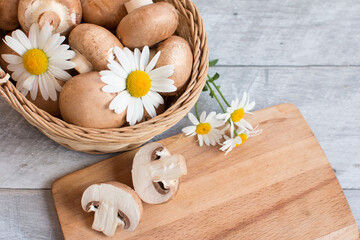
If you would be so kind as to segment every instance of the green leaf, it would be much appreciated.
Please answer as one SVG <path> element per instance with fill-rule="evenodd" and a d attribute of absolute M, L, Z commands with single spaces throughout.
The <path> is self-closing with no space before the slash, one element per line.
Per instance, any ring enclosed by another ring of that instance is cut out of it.
<path fill-rule="evenodd" d="M 221 74 L 217 73 L 212 77 L 212 81 L 214 81 L 218 79 L 219 79 L 220 75 Z"/>
<path fill-rule="evenodd" d="M 204 92 L 208 91 L 208 87 L 206 86 L 205 85 L 202 91 Z"/>
<path fill-rule="evenodd" d="M 214 93 L 211 91 L 209 95 L 210 95 L 211 98 L 214 98 Z"/>
<path fill-rule="evenodd" d="M 220 60 L 216 59 L 214 60 L 213 60 L 209 62 L 209 66 L 211 67 L 215 66 L 218 62 Z"/>

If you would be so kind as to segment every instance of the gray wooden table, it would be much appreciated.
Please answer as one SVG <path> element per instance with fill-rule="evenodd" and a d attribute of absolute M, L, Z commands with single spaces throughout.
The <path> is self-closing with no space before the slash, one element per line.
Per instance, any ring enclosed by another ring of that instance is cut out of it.
<path fill-rule="evenodd" d="M 360 58 L 360 1 L 356 0 L 235 0 L 194 0 L 204 18 L 209 38 L 211 59 L 220 58 L 219 66 L 211 70 L 211 74 L 218 71 L 221 75 L 222 89 L 228 97 L 232 98 L 247 90 L 257 102 L 257 109 L 287 102 L 295 104 L 303 114 L 323 148 L 343 188 L 356 219 L 360 224 Z M 0 103 L 0 202 L 0 239 L 63 239 L 50 191 L 51 184 L 55 179 L 105 159 L 111 155 L 96 156 L 74 152 L 64 148 L 50 140 L 30 125 L 1 98 Z M 220 110 L 205 96 L 201 96 L 199 106 L 201 110 Z M 185 124 L 185 119 L 171 129 L 156 138 L 160 139 L 179 133 Z"/>

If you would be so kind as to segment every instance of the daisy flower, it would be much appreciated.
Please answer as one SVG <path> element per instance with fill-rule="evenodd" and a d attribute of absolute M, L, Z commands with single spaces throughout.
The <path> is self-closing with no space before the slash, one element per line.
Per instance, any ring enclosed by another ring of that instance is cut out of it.
<path fill-rule="evenodd" d="M 232 101 L 230 107 L 227 108 L 227 112 L 223 114 L 219 114 L 216 118 L 221 119 L 227 122 L 230 118 L 231 126 L 231 132 L 233 132 L 234 128 L 234 124 L 238 127 L 244 130 L 253 130 L 253 128 L 249 122 L 244 119 L 245 114 L 248 113 L 252 114 L 251 113 L 250 111 L 254 108 L 255 104 L 255 101 L 254 101 L 250 103 L 249 97 L 247 93 L 245 92 L 241 101 L 240 103 L 238 98 Z"/>
<path fill-rule="evenodd" d="M 52 32 L 52 28 L 48 21 L 40 31 L 38 24 L 32 24 L 28 37 L 20 30 L 13 31 L 12 36 L 6 36 L 4 42 L 19 55 L 9 54 L 3 54 L 2 57 L 8 64 L 8 69 L 13 72 L 11 76 L 13 80 L 17 82 L 16 87 L 25 97 L 30 92 L 31 98 L 35 101 L 39 89 L 44 100 L 50 99 L 56 102 L 57 98 L 57 91 L 61 91 L 61 87 L 56 79 L 66 81 L 72 76 L 64 70 L 75 68 L 75 62 L 67 61 L 75 56 L 75 52 L 68 50 L 70 46 L 62 44 L 66 38 Z"/>
<path fill-rule="evenodd" d="M 261 128 L 260 130 L 250 130 L 239 128 L 237 132 L 238 132 L 238 134 L 234 136 L 233 132 L 231 132 L 231 137 L 225 136 L 227 135 L 224 136 L 225 140 L 222 147 L 219 149 L 222 151 L 226 151 L 225 155 L 226 155 L 236 147 L 241 145 L 245 143 L 249 137 L 253 137 L 258 135 L 262 132 Z"/>
<path fill-rule="evenodd" d="M 224 125 L 224 123 L 223 122 L 216 119 L 216 112 L 211 112 L 206 118 L 206 112 L 202 112 L 200 116 L 200 121 L 191 113 L 187 114 L 190 120 L 194 125 L 193 126 L 189 126 L 182 129 L 183 133 L 187 136 L 192 136 L 197 135 L 198 137 L 199 145 L 203 147 L 203 143 L 208 146 L 210 145 L 215 146 L 216 143 L 219 144 L 223 134 L 223 131 L 218 129 L 217 128 Z"/>
<path fill-rule="evenodd" d="M 111 102 L 109 108 L 119 114 L 123 112 L 127 109 L 126 121 L 133 125 L 142 120 L 144 113 L 144 108 L 151 117 L 156 117 L 156 109 L 160 104 L 164 104 L 164 100 L 159 93 L 173 92 L 177 90 L 173 80 L 169 79 L 174 73 L 174 65 L 169 65 L 154 69 L 161 53 L 160 50 L 149 63 L 150 50 L 148 46 L 144 46 L 142 53 L 138 48 L 133 52 L 127 48 L 122 49 L 118 47 L 114 47 L 114 53 L 117 61 L 109 59 L 108 70 L 100 71 L 101 79 L 107 85 L 102 88 L 103 91 L 109 93 L 119 93 Z"/>

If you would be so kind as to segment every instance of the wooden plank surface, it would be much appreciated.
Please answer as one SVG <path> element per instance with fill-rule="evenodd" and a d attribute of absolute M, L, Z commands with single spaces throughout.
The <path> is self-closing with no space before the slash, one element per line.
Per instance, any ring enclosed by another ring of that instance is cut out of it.
<path fill-rule="evenodd" d="M 181 134 L 160 141 L 173 153 L 182 153 L 187 160 L 188 174 L 181 181 L 179 192 L 174 200 L 162 205 L 154 205 L 144 204 L 144 217 L 135 232 L 117 231 L 113 239 L 168 239 L 171 235 L 171 239 L 334 239 L 353 240 L 359 237 L 357 226 L 342 190 L 330 165 L 312 132 L 295 106 L 290 104 L 283 104 L 257 111 L 251 121 L 255 125 L 260 125 L 263 130 L 261 135 L 248 141 L 246 145 L 236 148 L 227 156 L 213 147 L 200 148 L 193 138 L 186 138 Z M 65 239 L 108 239 L 102 234 L 91 229 L 93 215 L 83 211 L 80 204 L 83 191 L 90 185 L 101 182 L 117 181 L 131 186 L 131 173 L 132 159 L 137 151 L 135 150 L 114 157 L 61 178 L 54 183 L 52 189 L 55 205 Z"/>
<path fill-rule="evenodd" d="M 356 0 L 337 1 L 305 0 L 286 1 L 276 0 L 239 0 L 235 1 L 227 0 L 218 1 L 210 0 L 194 0 L 203 16 L 208 32 L 211 58 L 219 58 L 223 67 L 216 69 L 225 77 L 221 78 L 231 87 L 224 86 L 223 90 L 231 99 L 237 95 L 234 86 L 249 90 L 258 104 L 257 109 L 284 102 L 292 102 L 298 106 L 324 150 L 343 188 L 353 190 L 346 190 L 348 200 L 360 226 L 360 156 L 359 143 L 360 97 L 359 68 L 360 52 L 355 50 L 359 48 L 360 40 L 358 23 L 360 17 L 358 13 L 360 2 Z M 33 214 L 48 218 L 48 210 L 41 204 L 27 208 L 28 214 L 19 219 L 10 213 L 21 207 L 26 207 L 26 201 L 13 201 L 13 197 L 35 201 L 40 198 L 44 200 L 48 190 L 35 190 L 44 193 L 36 195 L 28 194 L 33 192 L 24 188 L 39 189 L 48 189 L 54 179 L 105 159 L 110 156 L 95 156 L 72 152 L 52 142 L 27 123 L 0 98 L 0 184 L 1 206 L 6 205 L 10 209 L 6 217 L 13 227 L 2 229 L 0 239 L 31 239 L 49 239 L 48 233 L 60 228 L 55 220 L 36 230 L 36 237 L 29 231 L 23 230 L 38 226 L 30 220 Z M 183 120 L 172 129 L 156 138 L 161 139 L 179 133 L 187 120 Z M 208 102 L 207 98 L 202 97 L 200 101 L 203 110 L 212 110 L 213 106 Z M 62 239 L 61 235 L 54 234 L 56 239 Z M 0 221 L 4 219 L 1 214 Z"/>

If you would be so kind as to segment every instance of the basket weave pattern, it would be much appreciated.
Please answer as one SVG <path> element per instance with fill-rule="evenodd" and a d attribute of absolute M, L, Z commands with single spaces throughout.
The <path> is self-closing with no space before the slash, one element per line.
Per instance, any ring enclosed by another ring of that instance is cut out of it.
<path fill-rule="evenodd" d="M 21 94 L 9 80 L 4 85 L 0 86 L 0 93 L 6 101 L 26 119 L 30 124 L 34 126 L 51 139 L 64 146 L 73 150 L 95 154 L 108 153 L 131 150 L 140 146 L 173 126 L 183 118 L 192 108 L 200 95 L 205 84 L 208 68 L 208 61 L 209 57 L 207 37 L 203 21 L 199 14 L 198 10 L 191 0 L 167 0 L 179 11 L 180 23 L 176 33 L 184 38 L 189 42 L 193 52 L 194 59 L 191 78 L 188 86 L 185 92 L 177 99 L 175 103 L 162 114 L 148 121 L 133 126 L 111 129 L 99 129 L 85 128 L 64 122 L 63 120 L 57 118 L 38 108 Z"/>

